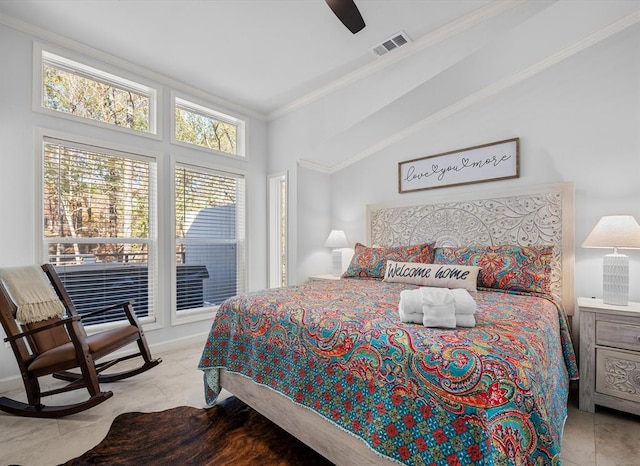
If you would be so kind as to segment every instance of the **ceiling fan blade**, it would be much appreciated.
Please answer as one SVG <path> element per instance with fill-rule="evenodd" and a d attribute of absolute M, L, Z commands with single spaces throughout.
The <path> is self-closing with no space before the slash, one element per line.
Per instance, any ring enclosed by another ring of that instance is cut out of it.
<path fill-rule="evenodd" d="M 325 0 L 334 13 L 347 28 L 354 34 L 356 33 L 365 27 L 365 23 L 358 9 L 353 0 Z"/>

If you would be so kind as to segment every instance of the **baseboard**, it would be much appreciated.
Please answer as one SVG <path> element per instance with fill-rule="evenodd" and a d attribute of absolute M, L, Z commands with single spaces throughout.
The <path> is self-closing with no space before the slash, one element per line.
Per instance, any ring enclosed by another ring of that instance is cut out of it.
<path fill-rule="evenodd" d="M 177 349 L 190 345 L 201 343 L 203 346 L 209 332 L 207 332 L 155 343 L 150 343 L 147 335 L 147 339 L 151 352 L 154 357 L 158 354 Z M 22 378 L 18 375 L 0 379 L 0 394 L 11 391 L 23 388 Z M 111 356 L 116 357 L 125 356 L 133 353 L 137 351 L 137 347 L 130 344 L 129 346 L 111 354 Z"/>

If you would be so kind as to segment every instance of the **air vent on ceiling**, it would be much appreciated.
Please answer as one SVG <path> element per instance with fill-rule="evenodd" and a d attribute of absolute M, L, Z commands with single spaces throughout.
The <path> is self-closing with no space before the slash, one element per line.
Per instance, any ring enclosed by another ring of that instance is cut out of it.
<path fill-rule="evenodd" d="M 387 39 L 380 44 L 371 49 L 372 53 L 378 56 L 382 56 L 391 51 L 396 49 L 401 46 L 404 45 L 410 41 L 409 37 L 402 31 L 398 33 Z"/>

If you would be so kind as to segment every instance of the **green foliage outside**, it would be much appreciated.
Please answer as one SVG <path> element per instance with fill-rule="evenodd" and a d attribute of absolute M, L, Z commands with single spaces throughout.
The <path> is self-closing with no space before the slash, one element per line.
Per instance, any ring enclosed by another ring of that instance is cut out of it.
<path fill-rule="evenodd" d="M 91 254 L 104 261 L 147 261 L 146 243 L 130 243 L 126 239 L 150 237 L 149 206 L 150 163 L 56 144 L 44 144 L 44 208 L 45 238 L 97 238 L 96 243 L 89 244 L 66 241 L 50 244 L 49 253 L 60 258 Z M 149 133 L 149 97 L 49 65 L 45 63 L 43 76 L 44 106 L 53 110 Z M 201 209 L 236 203 L 237 179 L 189 170 L 176 169 L 176 238 L 185 238 L 189 222 Z M 230 154 L 236 154 L 236 126 L 202 114 L 176 108 L 176 139 Z M 99 238 L 122 238 L 122 243 L 100 242 Z M 179 258 L 186 245 L 180 244 L 177 251 Z"/>
<path fill-rule="evenodd" d="M 230 154 L 236 154 L 236 126 L 225 122 L 218 121 L 211 117 L 176 107 L 175 111 L 176 133 L 176 139 L 185 142 Z"/>
<path fill-rule="evenodd" d="M 102 260 L 117 261 L 125 260 L 146 262 L 146 244 L 126 244 L 128 238 L 149 238 L 149 187 L 150 165 L 146 162 L 81 150 L 62 145 L 47 143 L 44 148 L 44 209 L 45 237 L 76 238 L 123 238 L 123 243 L 97 243 L 93 244 L 66 242 L 52 244 L 49 253 L 56 256 L 65 255 L 92 254 Z"/>
<path fill-rule="evenodd" d="M 88 78 L 45 64 L 44 68 L 43 87 L 44 91 L 43 105 L 47 108 L 81 117 L 149 133 L 149 112 L 150 106 L 149 97 L 89 78 Z"/>

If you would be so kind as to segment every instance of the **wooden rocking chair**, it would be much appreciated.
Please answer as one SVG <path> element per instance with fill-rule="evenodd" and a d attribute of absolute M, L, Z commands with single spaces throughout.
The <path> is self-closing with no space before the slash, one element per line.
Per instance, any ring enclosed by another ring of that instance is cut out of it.
<path fill-rule="evenodd" d="M 20 416 L 51 418 L 61 417 L 83 411 L 105 401 L 114 394 L 110 391 L 101 391 L 99 383 L 117 381 L 143 372 L 159 364 L 161 359 L 152 359 L 143 331 L 130 303 L 122 303 L 80 316 L 52 265 L 47 263 L 41 267 L 0 268 L 0 320 L 7 337 L 3 340 L 9 343 L 15 355 L 25 387 L 28 404 L 0 396 L 0 410 Z M 81 323 L 82 318 L 96 315 L 119 308 L 123 309 L 128 320 L 127 325 L 88 335 Z M 44 406 L 40 398 L 86 387 L 90 396 L 87 400 L 71 405 Z M 122 361 L 138 357 L 143 357 L 143 364 L 136 368 L 118 373 L 100 374 L 105 370 Z M 133 342 L 137 343 L 139 349 L 137 353 L 96 364 L 95 361 Z M 55 378 L 71 382 L 62 387 L 44 391 L 40 389 L 39 378 L 51 374 Z M 24 292 L 16 289 L 16 284 L 23 282 L 26 276 L 29 281 Z M 69 369 L 80 369 L 70 373 Z M 24 314 L 31 318 L 21 318 Z"/>

